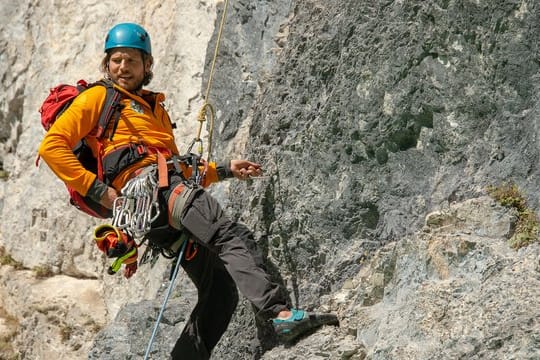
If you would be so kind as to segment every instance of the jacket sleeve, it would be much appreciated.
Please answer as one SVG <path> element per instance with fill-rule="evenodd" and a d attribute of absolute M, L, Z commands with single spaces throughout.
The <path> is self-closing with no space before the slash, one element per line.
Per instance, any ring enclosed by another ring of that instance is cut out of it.
<path fill-rule="evenodd" d="M 217 173 L 216 167 L 217 167 L 216 163 L 213 162 L 209 162 L 207 167 L 205 176 L 201 185 L 204 187 L 208 187 L 209 186 L 213 183 L 217 182 L 220 180 Z"/>
<path fill-rule="evenodd" d="M 95 86 L 81 93 L 72 103 L 64 113 L 58 118 L 46 134 L 39 148 L 39 155 L 47 164 L 50 168 L 66 185 L 72 188 L 84 196 L 95 181 L 97 176 L 91 172 L 85 169 L 73 153 L 72 150 L 78 142 L 95 128 L 99 120 L 100 113 L 104 104 L 106 92 L 105 88 L 100 86 Z"/>
<path fill-rule="evenodd" d="M 217 168 L 222 165 L 219 165 L 214 162 L 209 162 L 206 168 L 202 166 L 199 167 L 199 171 L 204 172 L 204 176 L 200 185 L 205 188 L 210 186 L 212 184 L 225 179 L 229 177 L 233 177 L 231 172 L 231 176 L 223 177 L 222 178 Z M 184 178 L 190 178 L 192 174 L 192 168 L 189 166 L 184 165 L 186 164 L 181 164 L 182 171 Z"/>

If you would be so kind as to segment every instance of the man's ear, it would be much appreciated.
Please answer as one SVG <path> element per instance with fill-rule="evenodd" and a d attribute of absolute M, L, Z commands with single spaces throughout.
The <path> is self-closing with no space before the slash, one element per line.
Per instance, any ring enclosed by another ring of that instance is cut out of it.
<path fill-rule="evenodd" d="M 143 58 L 145 67 L 145 73 L 147 73 L 151 71 L 153 66 L 153 57 L 149 55 L 147 55 Z"/>

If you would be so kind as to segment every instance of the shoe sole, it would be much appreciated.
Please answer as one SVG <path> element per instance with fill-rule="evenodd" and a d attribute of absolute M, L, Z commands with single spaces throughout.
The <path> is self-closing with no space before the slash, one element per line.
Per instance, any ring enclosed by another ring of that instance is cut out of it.
<path fill-rule="evenodd" d="M 274 328 L 279 338 L 285 342 L 292 342 L 303 335 L 307 335 L 311 331 L 325 325 L 330 325 L 339 326 L 339 322 L 336 316 L 332 314 L 308 314 L 308 317 L 298 321 L 290 322 L 286 322 L 278 324 L 274 324 Z"/>

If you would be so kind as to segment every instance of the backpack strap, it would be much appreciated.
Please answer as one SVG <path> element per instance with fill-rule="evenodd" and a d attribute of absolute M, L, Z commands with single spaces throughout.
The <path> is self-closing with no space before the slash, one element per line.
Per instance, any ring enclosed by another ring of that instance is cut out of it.
<path fill-rule="evenodd" d="M 106 87 L 106 95 L 105 102 L 98 121 L 98 125 L 96 131 L 96 136 L 98 145 L 97 168 L 97 175 L 99 180 L 104 180 L 103 161 L 103 147 L 100 140 L 104 137 L 106 129 L 108 128 L 111 120 L 113 121 L 113 126 L 110 134 L 109 135 L 109 140 L 112 140 L 114 133 L 115 132 L 119 121 L 122 108 L 124 107 L 121 103 L 122 96 L 121 92 L 114 88 L 112 82 L 105 80 L 101 80 L 92 84 L 91 86 L 99 85 Z"/>
<path fill-rule="evenodd" d="M 112 140 L 114 133 L 116 130 L 120 116 L 120 112 L 124 106 L 121 103 L 122 96 L 121 92 L 114 88 L 113 84 L 109 81 L 104 80 L 100 80 L 92 85 L 100 85 L 106 87 L 106 96 L 104 106 L 99 118 L 97 131 L 96 136 L 98 140 L 104 136 L 105 132 L 109 125 L 111 120 L 113 120 L 113 125 L 111 133 L 109 135 L 109 140 Z"/>

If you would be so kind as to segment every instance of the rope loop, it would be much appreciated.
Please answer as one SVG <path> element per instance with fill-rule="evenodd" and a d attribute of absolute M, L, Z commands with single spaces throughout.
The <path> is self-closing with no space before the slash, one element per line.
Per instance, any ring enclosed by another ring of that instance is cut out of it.
<path fill-rule="evenodd" d="M 209 127 L 208 150 L 208 155 L 206 159 L 208 161 L 210 161 L 212 146 L 212 141 L 214 125 L 215 116 L 215 112 L 214 108 L 211 104 L 206 102 L 203 105 L 199 112 L 198 118 L 199 124 L 199 129 L 196 137 L 193 142 L 194 143 L 199 143 L 200 145 L 198 152 L 199 156 L 203 157 L 203 149 L 202 145 L 201 134 L 203 122 L 208 119 Z M 190 149 L 193 145 L 192 143 Z"/>

